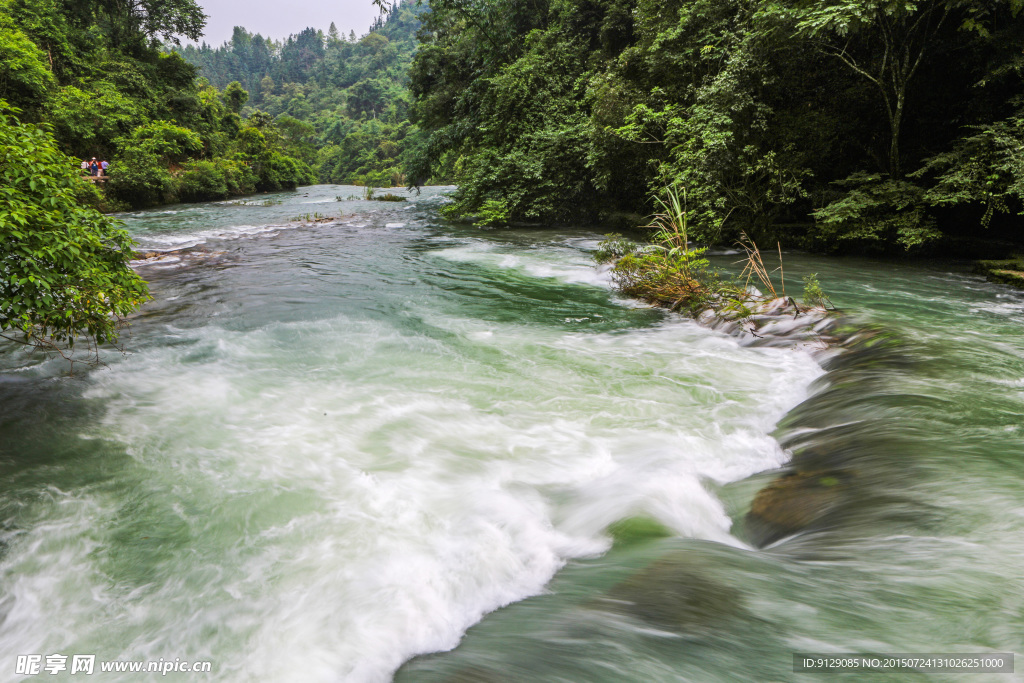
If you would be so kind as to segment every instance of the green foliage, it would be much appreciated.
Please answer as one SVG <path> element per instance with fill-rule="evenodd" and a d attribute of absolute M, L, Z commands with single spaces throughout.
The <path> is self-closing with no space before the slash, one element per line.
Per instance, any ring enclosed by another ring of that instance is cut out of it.
<path fill-rule="evenodd" d="M 113 83 L 98 80 L 85 90 L 71 85 L 60 88 L 48 102 L 47 120 L 54 126 L 55 136 L 67 151 L 80 156 L 106 156 L 115 148 L 114 139 L 128 134 L 147 119 L 146 114 L 141 104 L 121 93 Z"/>
<path fill-rule="evenodd" d="M 598 263 L 606 263 L 618 260 L 624 256 L 637 253 L 641 248 L 638 244 L 628 239 L 617 233 L 608 233 L 599 245 L 593 256 Z"/>
<path fill-rule="evenodd" d="M 912 175 L 917 178 L 935 176 L 934 184 L 925 192 L 925 200 L 933 206 L 942 207 L 969 205 L 980 205 L 984 210 L 979 222 L 987 229 L 996 213 L 1009 213 L 1013 206 L 1020 213 L 1024 196 L 1024 112 L 1020 111 L 1007 119 L 974 128 L 972 134 L 958 140 L 950 150 L 927 159 L 921 169 Z"/>
<path fill-rule="evenodd" d="M 687 241 L 727 242 L 744 233 L 829 249 L 908 249 L 934 242 L 940 231 L 963 232 L 970 228 L 950 206 L 975 210 L 984 223 L 995 214 L 1020 210 L 1014 147 L 1019 125 L 1006 109 L 1021 89 L 1023 24 L 1019 2 L 842 0 L 833 2 L 710 0 L 665 3 L 652 0 L 563 0 L 541 3 L 512 0 L 477 3 L 437 0 L 423 18 L 422 44 L 410 70 L 414 121 L 428 135 L 405 162 L 412 180 L 450 174 L 460 186 L 450 213 L 475 216 L 484 206 L 502 208 L 504 221 L 584 221 L 643 211 L 647 193 L 672 184 L 686 189 Z M 905 168 L 926 168 L 908 178 Z"/>
<path fill-rule="evenodd" d="M 656 244 L 654 250 L 630 253 L 618 259 L 611 272 L 612 280 L 617 289 L 628 295 L 667 306 L 673 310 L 684 310 L 694 315 L 719 301 L 728 287 L 722 283 L 718 274 L 712 270 L 705 256 L 706 247 L 684 251 L 675 251 L 667 244 Z"/>
<path fill-rule="evenodd" d="M 654 216 L 650 225 L 656 229 L 651 244 L 641 247 L 617 234 L 611 234 L 600 245 L 595 257 L 600 262 L 615 261 L 610 274 L 616 288 L 623 293 L 694 315 L 709 307 L 721 307 L 746 297 L 745 293 L 733 284 L 723 280 L 717 270 L 712 269 L 706 255 L 707 248 L 690 248 L 687 237 L 685 200 L 681 197 L 677 188 L 670 187 L 653 199 L 664 211 Z"/>
<path fill-rule="evenodd" d="M 145 283 L 127 266 L 131 255 L 131 239 L 115 223 L 81 201 L 88 195 L 71 159 L 59 152 L 50 134 L 44 128 L 18 122 L 6 103 L 0 102 L 0 245 L 0 336 L 57 351 L 72 347 L 81 337 L 95 344 L 115 342 L 125 317 L 148 298 Z"/>
<path fill-rule="evenodd" d="M 177 196 L 181 201 L 190 202 L 211 201 L 255 192 L 258 179 L 251 169 L 243 163 L 225 159 L 217 159 L 212 161 L 199 160 L 185 164 L 177 180 Z"/>
<path fill-rule="evenodd" d="M 155 121 L 138 128 L 128 137 L 117 139 L 116 144 L 120 150 L 114 158 L 109 171 L 109 187 L 114 197 L 132 207 L 143 207 L 175 201 L 178 197 L 177 184 L 169 169 L 171 163 L 180 163 L 203 148 L 201 140 L 195 132 L 164 121 Z"/>
<path fill-rule="evenodd" d="M 815 235 L 829 244 L 841 244 L 848 241 L 855 241 L 864 245 L 874 245 L 879 248 L 887 244 L 896 243 L 906 249 L 922 245 L 941 236 L 934 226 L 934 220 L 928 215 L 923 189 L 909 182 L 891 179 L 882 175 L 858 173 L 836 184 L 847 190 L 841 198 L 814 212 L 816 222 Z"/>
<path fill-rule="evenodd" d="M 817 273 L 804 276 L 803 280 L 804 286 L 802 301 L 809 306 L 820 307 L 825 308 L 829 303 L 829 299 L 822 288 Z"/>
<path fill-rule="evenodd" d="M 47 92 L 55 85 L 55 79 L 45 65 L 45 55 L 22 31 L 17 28 L 9 17 L 0 13 L 0 97 L 14 106 L 33 108 L 46 97 Z"/>
<path fill-rule="evenodd" d="M 164 160 L 155 152 L 143 146 L 125 148 L 115 157 L 108 171 L 110 179 L 107 184 L 113 197 L 133 208 L 140 208 L 176 201 L 174 180 Z"/>
<path fill-rule="evenodd" d="M 241 85 L 238 81 L 233 81 L 226 86 L 222 94 L 222 98 L 226 107 L 231 111 L 237 114 L 240 113 L 242 108 L 249 99 L 249 94 Z"/>
<path fill-rule="evenodd" d="M 654 203 L 662 210 L 654 215 L 651 222 L 647 227 L 655 230 L 654 242 L 663 244 L 672 250 L 689 252 L 689 219 L 686 190 L 675 185 L 671 185 L 665 188 L 663 197 L 659 195 L 654 195 Z"/>
<path fill-rule="evenodd" d="M 406 84 L 408 67 L 415 45 L 415 36 L 424 7 L 410 2 L 394 7 L 385 21 L 378 21 L 360 41 L 307 29 L 278 42 L 237 27 L 231 41 L 213 50 L 208 46 L 181 48 L 181 54 L 201 68 L 203 75 L 216 85 L 230 88 L 233 81 L 250 93 L 249 106 L 272 116 L 281 135 L 285 153 L 311 166 L 320 182 L 360 184 L 390 187 L 406 184 L 406 156 L 421 143 L 422 135 L 407 121 L 411 97 Z"/>
<path fill-rule="evenodd" d="M 129 137 L 118 141 L 118 146 L 122 148 L 140 148 L 149 151 L 166 163 L 181 162 L 202 150 L 202 144 L 198 135 L 193 131 L 166 121 L 155 121 L 136 128 Z"/>
<path fill-rule="evenodd" d="M 476 220 L 483 225 L 499 225 L 507 222 L 509 217 L 509 209 L 506 203 L 501 200 L 495 199 L 488 199 L 483 202 L 476 211 Z"/>
<path fill-rule="evenodd" d="M 175 52 L 164 52 L 156 39 L 182 35 L 197 39 L 205 17 L 193 0 L 139 0 L 129 3 L 67 3 L 62 0 L 0 0 L 0 93 L 23 105 L 22 120 L 43 120 L 51 124 L 62 150 L 80 157 L 111 160 L 110 181 L 102 186 L 107 196 L 90 200 L 93 205 L 109 208 L 150 206 L 167 202 L 229 196 L 261 189 L 287 188 L 314 181 L 308 166 L 315 158 L 315 131 L 306 123 L 282 118 L 280 129 L 273 125 L 274 117 L 257 113 L 249 123 L 239 116 L 249 95 L 239 83 L 230 84 L 222 95 L 206 81 L 196 80 L 196 69 Z M 256 138 L 245 130 L 252 128 L 259 134 Z"/>
<path fill-rule="evenodd" d="M 143 46 L 153 42 L 159 38 L 178 44 L 178 36 L 184 36 L 193 40 L 200 40 L 206 17 L 201 7 L 192 0 L 135 0 L 134 2 L 117 5 L 100 5 L 100 12 L 110 27 L 111 39 L 114 44 L 135 47 Z"/>

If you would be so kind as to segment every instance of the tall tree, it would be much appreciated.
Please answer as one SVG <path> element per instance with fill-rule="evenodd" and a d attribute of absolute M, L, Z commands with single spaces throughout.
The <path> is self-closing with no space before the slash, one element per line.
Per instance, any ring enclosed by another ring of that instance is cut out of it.
<path fill-rule="evenodd" d="M 824 53 L 833 57 L 874 86 L 879 94 L 888 120 L 890 135 L 887 158 L 889 176 L 900 180 L 904 174 L 900 143 L 910 88 L 923 62 L 943 35 L 943 29 L 953 24 L 964 30 L 987 33 L 986 23 L 1000 5 L 1008 6 L 1015 16 L 1024 3 L 1019 0 L 826 0 L 798 4 L 798 32 L 812 39 Z"/>

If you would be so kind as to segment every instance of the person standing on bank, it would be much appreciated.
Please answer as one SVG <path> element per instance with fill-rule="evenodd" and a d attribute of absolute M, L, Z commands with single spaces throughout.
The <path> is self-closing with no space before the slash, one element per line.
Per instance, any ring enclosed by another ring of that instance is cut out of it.
<path fill-rule="evenodd" d="M 106 160 L 100 161 L 100 175 L 106 177 L 109 164 Z"/>

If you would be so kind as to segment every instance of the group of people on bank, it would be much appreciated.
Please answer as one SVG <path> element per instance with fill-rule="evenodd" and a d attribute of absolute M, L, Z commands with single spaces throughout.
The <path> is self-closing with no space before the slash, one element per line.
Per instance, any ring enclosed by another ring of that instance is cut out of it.
<path fill-rule="evenodd" d="M 86 172 L 88 175 L 101 177 L 106 175 L 109 164 L 106 160 L 99 160 L 99 162 L 95 156 L 90 160 L 83 160 L 81 163 L 81 169 Z"/>

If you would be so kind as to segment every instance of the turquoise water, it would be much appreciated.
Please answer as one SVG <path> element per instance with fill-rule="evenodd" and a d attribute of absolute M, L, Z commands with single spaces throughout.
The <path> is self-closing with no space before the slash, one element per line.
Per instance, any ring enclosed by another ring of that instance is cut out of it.
<path fill-rule="evenodd" d="M 585 229 L 484 230 L 445 223 L 436 212 L 445 190 L 429 187 L 403 204 L 334 200 L 360 188 L 321 186 L 248 201 L 176 207 L 125 216 L 142 250 L 192 249 L 142 264 L 155 299 L 134 317 L 124 354 L 104 352 L 104 366 L 67 375 L 66 364 L 0 349 L 0 521 L 0 680 L 14 680 L 16 654 L 95 653 L 99 660 L 210 660 L 217 681 L 499 680 L 821 680 L 821 674 L 793 674 L 792 652 L 1023 652 L 1022 411 L 1024 407 L 1024 297 L 946 264 L 910 265 L 786 255 L 787 279 L 816 271 L 835 302 L 860 320 L 898 331 L 898 341 L 874 353 L 819 363 L 804 351 L 755 347 L 614 295 L 588 255 L 600 236 Z M 752 547 L 743 520 L 754 494 L 793 458 L 799 465 L 856 472 L 842 506 L 826 522 L 764 549 Z M 632 518 L 654 519 L 668 535 L 611 538 L 610 525 Z M 289 220 L 313 211 L 336 218 L 316 225 Z M 103 680 L 138 680 L 108 672 Z"/>

